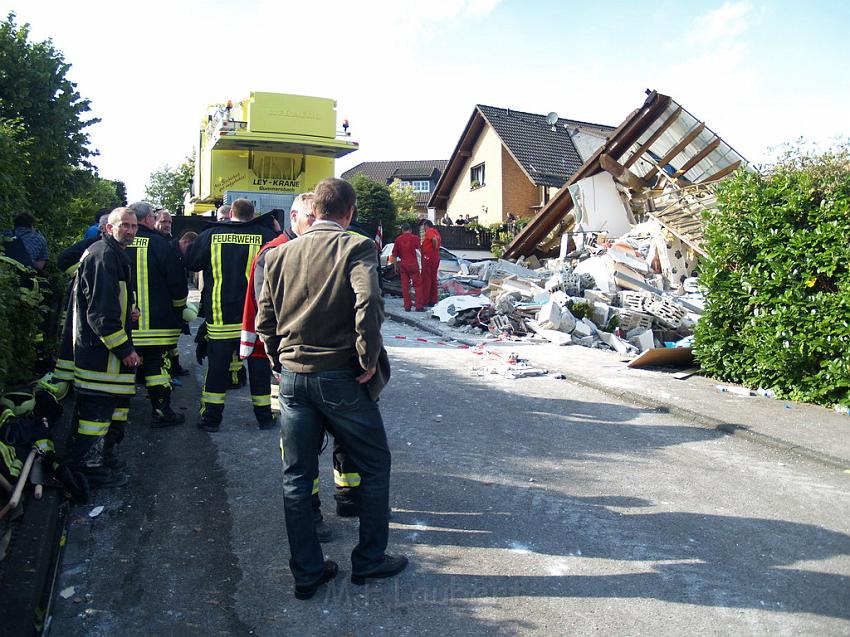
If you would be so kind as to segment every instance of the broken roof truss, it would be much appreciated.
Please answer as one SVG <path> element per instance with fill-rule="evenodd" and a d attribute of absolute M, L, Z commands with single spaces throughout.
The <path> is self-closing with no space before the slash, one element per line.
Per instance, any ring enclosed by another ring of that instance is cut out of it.
<path fill-rule="evenodd" d="M 592 155 L 506 248 L 504 258 L 549 254 L 560 241 L 560 234 L 574 226 L 573 202 L 569 187 L 580 180 L 605 171 L 609 172 L 617 183 L 629 190 L 634 199 L 643 200 L 647 212 L 683 241 L 703 255 L 701 212 L 715 203 L 713 185 L 742 166 L 747 167 L 746 160 L 710 129 L 670 97 L 652 91 L 640 108 L 632 112 L 599 149 Z"/>

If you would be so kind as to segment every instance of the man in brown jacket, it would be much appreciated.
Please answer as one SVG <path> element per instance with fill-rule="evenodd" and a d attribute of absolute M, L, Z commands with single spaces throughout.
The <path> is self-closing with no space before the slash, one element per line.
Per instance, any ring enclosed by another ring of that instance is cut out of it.
<path fill-rule="evenodd" d="M 366 238 L 345 232 L 353 213 L 356 197 L 352 186 L 341 179 L 326 179 L 317 185 L 314 196 L 315 223 L 297 239 L 271 250 L 266 256 L 265 279 L 258 303 L 256 329 L 270 356 L 276 356 L 281 364 L 280 399 L 284 473 L 284 504 L 296 598 L 309 599 L 322 584 L 336 577 L 337 563 L 324 559 L 313 524 L 311 493 L 318 462 L 317 449 L 323 433 L 323 423 L 344 446 L 361 475 L 359 544 L 353 549 L 351 583 L 362 584 L 369 578 L 386 578 L 401 572 L 407 565 L 407 557 L 387 555 L 390 453 L 376 396 L 390 375 L 380 331 L 384 316 L 377 274 L 378 263 L 373 243 Z"/>

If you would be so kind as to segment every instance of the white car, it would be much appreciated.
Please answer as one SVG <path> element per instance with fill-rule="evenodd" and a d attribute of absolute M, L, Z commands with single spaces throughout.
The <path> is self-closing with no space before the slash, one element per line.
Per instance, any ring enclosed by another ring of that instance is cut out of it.
<path fill-rule="evenodd" d="M 456 273 L 460 271 L 460 260 L 458 256 L 445 248 L 440 247 L 440 261 L 439 272 Z M 382 270 L 388 270 L 392 265 L 389 260 L 394 244 L 392 242 L 385 245 L 380 255 L 380 266 Z"/>

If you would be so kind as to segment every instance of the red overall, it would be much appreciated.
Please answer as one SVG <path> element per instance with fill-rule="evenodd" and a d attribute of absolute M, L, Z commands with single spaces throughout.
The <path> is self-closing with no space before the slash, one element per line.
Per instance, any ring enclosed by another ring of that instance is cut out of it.
<path fill-rule="evenodd" d="M 423 291 L 416 251 L 420 249 L 420 242 L 419 237 L 409 232 L 404 232 L 395 239 L 392 254 L 397 260 L 401 281 L 401 289 L 405 311 L 411 310 L 410 286 L 411 280 L 414 285 L 416 309 L 421 310 L 426 299 Z"/>
<path fill-rule="evenodd" d="M 423 303 L 427 305 L 435 305 L 438 301 L 438 273 L 440 261 L 440 253 L 441 237 L 435 228 L 431 227 L 426 227 L 422 243 L 422 279 Z"/>

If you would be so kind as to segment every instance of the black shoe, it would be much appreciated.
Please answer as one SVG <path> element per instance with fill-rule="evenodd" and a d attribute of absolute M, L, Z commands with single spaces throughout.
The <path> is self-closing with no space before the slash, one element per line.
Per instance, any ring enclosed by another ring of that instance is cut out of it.
<path fill-rule="evenodd" d="M 112 454 L 106 454 L 105 452 L 103 459 L 103 465 L 106 467 L 115 471 L 122 471 L 126 469 L 127 465 L 125 461 L 119 459 L 116 455 Z"/>
<path fill-rule="evenodd" d="M 110 489 L 125 486 L 128 482 L 128 476 L 123 472 L 114 470 L 108 467 L 102 465 L 98 467 L 83 467 L 82 471 L 86 478 L 89 488 L 94 489 Z"/>
<path fill-rule="evenodd" d="M 424 308 L 418 308 L 413 311 L 417 312 L 421 312 L 420 313 L 428 311 L 423 307 Z"/>
<path fill-rule="evenodd" d="M 408 564 L 408 558 L 403 555 L 391 556 L 393 555 L 385 555 L 382 563 L 374 570 L 364 574 L 358 574 L 352 573 L 351 578 L 351 583 L 357 585 L 364 585 L 367 579 L 379 579 L 388 578 L 396 575 L 405 569 Z"/>
<path fill-rule="evenodd" d="M 264 421 L 259 421 L 258 426 L 260 430 L 270 430 L 276 428 L 278 423 L 275 419 Z"/>
<path fill-rule="evenodd" d="M 327 543 L 331 542 L 334 538 L 332 529 L 323 521 L 325 520 L 321 520 L 315 523 L 315 528 L 318 539 L 320 543 Z"/>
<path fill-rule="evenodd" d="M 174 412 L 169 406 L 158 408 L 153 410 L 151 425 L 152 428 L 160 428 L 177 425 L 185 423 L 185 415 Z"/>
<path fill-rule="evenodd" d="M 316 592 L 321 585 L 326 583 L 333 579 L 337 575 L 338 569 L 338 565 L 329 559 L 324 562 L 324 570 L 320 577 L 315 583 L 308 585 L 296 585 L 294 591 L 295 597 L 300 600 L 307 600 L 313 597 Z"/>
<path fill-rule="evenodd" d="M 202 418 L 198 421 L 197 426 L 200 429 L 207 432 L 218 432 L 220 429 L 220 424 L 209 421 Z"/>
<path fill-rule="evenodd" d="M 358 517 L 359 515 L 359 508 L 358 504 L 354 503 L 348 503 L 336 502 L 336 512 L 337 516 L 345 518 Z"/>

